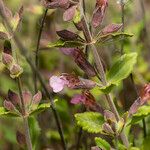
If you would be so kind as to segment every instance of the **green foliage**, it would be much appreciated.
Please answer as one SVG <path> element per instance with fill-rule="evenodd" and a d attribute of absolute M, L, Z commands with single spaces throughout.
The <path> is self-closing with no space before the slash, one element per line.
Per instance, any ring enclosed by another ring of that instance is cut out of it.
<path fill-rule="evenodd" d="M 50 108 L 51 104 L 49 103 L 44 103 L 39 105 L 38 106 L 38 107 L 32 111 L 31 111 L 29 115 L 34 115 L 40 113 L 45 110 L 49 108 Z"/>
<path fill-rule="evenodd" d="M 84 46 L 84 42 L 83 44 L 82 42 L 77 40 L 78 41 L 65 41 L 61 39 L 59 39 L 59 40 L 53 43 L 49 43 L 48 46 L 48 48 L 58 47 L 61 48 L 61 47 L 65 48 L 70 47 L 68 48 L 73 47 L 79 47 Z"/>
<path fill-rule="evenodd" d="M 75 117 L 78 125 L 82 127 L 82 128 L 88 132 L 93 133 L 98 133 L 102 132 L 102 124 L 104 123 L 104 119 L 102 115 L 100 113 L 94 112 L 84 112 L 86 113 L 81 113 L 75 114 Z"/>
<path fill-rule="evenodd" d="M 150 115 L 150 105 L 146 106 L 143 106 L 139 108 L 136 114 L 134 114 L 129 124 L 136 124 L 137 123 L 146 117 Z"/>
<path fill-rule="evenodd" d="M 120 32 L 122 33 L 112 33 L 104 35 L 98 37 L 97 43 L 101 45 L 105 44 L 103 45 L 111 43 L 113 42 L 113 43 L 121 40 L 125 40 L 126 38 L 134 36 L 132 35 L 134 34 L 124 33 Z"/>
<path fill-rule="evenodd" d="M 114 85 L 118 85 L 118 83 L 129 76 L 129 75 L 132 71 L 137 59 L 137 53 L 131 53 L 129 54 L 125 54 L 118 59 L 111 68 L 108 72 L 106 76 L 108 82 L 107 86 L 101 88 L 102 91 L 106 93 L 109 93 L 113 87 Z"/>
<path fill-rule="evenodd" d="M 119 82 L 127 77 L 128 77 L 128 75 L 132 72 L 133 68 L 136 63 L 137 57 L 137 53 L 131 53 L 129 54 L 125 54 L 118 59 L 108 72 L 107 75 L 107 81 L 112 84 L 115 84 Z"/>
<path fill-rule="evenodd" d="M 95 139 L 96 145 L 100 148 L 104 150 L 110 150 L 111 148 L 110 144 L 108 142 L 101 138 L 100 137 L 96 137 Z"/>
<path fill-rule="evenodd" d="M 35 117 L 29 117 L 29 126 L 31 131 L 30 131 L 32 139 L 33 149 L 36 150 L 37 149 L 39 137 L 41 129 L 40 128 L 38 122 Z"/>
<path fill-rule="evenodd" d="M 142 145 L 142 150 L 149 150 L 150 148 L 150 136 L 149 136 L 145 138 Z"/>
<path fill-rule="evenodd" d="M 4 107 L 0 107 L 0 117 L 19 117 L 19 114 L 18 114 L 14 112 L 7 111 Z"/>

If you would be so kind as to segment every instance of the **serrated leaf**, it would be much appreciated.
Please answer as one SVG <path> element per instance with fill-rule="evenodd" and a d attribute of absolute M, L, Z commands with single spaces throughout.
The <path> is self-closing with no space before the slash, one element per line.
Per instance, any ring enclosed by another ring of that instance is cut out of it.
<path fill-rule="evenodd" d="M 69 48 L 76 47 L 80 47 L 84 45 L 85 44 L 80 41 L 65 41 L 61 39 L 57 40 L 59 41 L 53 43 L 49 43 L 48 46 L 50 48 L 56 47 L 60 48 L 64 47 L 62 48 Z"/>
<path fill-rule="evenodd" d="M 117 83 L 129 76 L 129 75 L 132 71 L 135 64 L 136 64 L 137 58 L 137 53 L 131 53 L 129 54 L 125 54 L 118 59 L 108 72 L 106 78 L 107 76 L 107 80 L 109 84 L 113 84 L 116 85 L 116 83 Z"/>
<path fill-rule="evenodd" d="M 130 123 L 128 124 L 136 124 L 137 123 L 146 117 L 150 115 L 150 106 L 143 106 L 139 108 L 136 114 L 134 114 Z"/>
<path fill-rule="evenodd" d="M 82 128 L 88 132 L 93 133 L 98 133 L 102 132 L 102 124 L 104 123 L 104 119 L 102 115 L 100 113 L 94 112 L 84 112 L 86 113 L 81 113 L 75 114 L 75 117 L 78 125 L 82 127 Z"/>
<path fill-rule="evenodd" d="M 96 145 L 100 148 L 104 150 L 110 150 L 111 148 L 110 144 L 108 142 L 101 138 L 100 137 L 96 137 L 95 139 Z"/>

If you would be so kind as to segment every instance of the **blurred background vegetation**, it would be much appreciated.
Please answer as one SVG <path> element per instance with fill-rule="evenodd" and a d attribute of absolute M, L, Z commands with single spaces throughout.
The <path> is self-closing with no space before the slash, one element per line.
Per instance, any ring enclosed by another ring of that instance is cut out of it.
<path fill-rule="evenodd" d="M 138 89 L 144 84 L 150 81 L 150 50 L 149 33 L 150 17 L 149 13 L 150 7 L 150 0 L 143 0 L 144 8 L 141 4 L 141 0 L 129 0 L 125 7 L 125 32 L 135 35 L 125 41 L 125 52 L 138 52 L 138 63 L 134 69 L 133 76 Z M 39 55 L 40 61 L 40 71 L 48 86 L 49 87 L 48 82 L 49 78 L 52 74 L 56 74 L 65 72 L 70 73 L 75 73 L 79 75 L 83 75 L 83 73 L 72 60 L 72 59 L 65 56 L 56 48 L 47 48 L 48 43 L 58 39 L 56 32 L 57 30 L 66 29 L 78 33 L 72 22 L 64 22 L 62 18 L 62 10 L 49 10 L 45 22 L 40 45 L 40 51 Z M 39 0 L 26 1 L 28 0 L 5 0 L 7 6 L 15 13 L 22 4 L 24 8 L 23 20 L 18 33 L 23 44 L 27 47 L 30 52 L 29 53 L 33 58 L 34 61 L 36 45 L 41 21 L 41 17 L 44 13 L 44 9 Z M 30 118 L 30 122 L 32 138 L 36 150 L 53 149 L 57 150 L 61 149 L 61 144 L 53 116 L 50 110 L 47 110 L 34 118 Z M 54 95 L 55 99 L 58 99 L 56 106 L 61 118 L 63 125 L 66 140 L 69 144 L 70 149 L 74 149 L 77 142 L 78 133 L 79 129 L 74 120 L 74 114 L 81 111 L 81 106 L 72 106 L 69 102 L 73 94 L 79 92 L 67 89 L 58 95 Z M 23 130 L 21 120 L 12 118 L 0 118 L 0 150 L 14 150 L 21 149 L 16 141 L 16 130 Z M 116 104 L 120 108 L 120 112 L 126 111 L 136 98 L 136 94 L 131 83 L 130 79 L 124 81 L 126 84 L 124 92 L 122 84 L 113 91 Z M 16 91 L 18 91 L 15 81 L 11 79 L 8 72 L 0 61 L 0 105 L 2 106 L 9 89 Z M 104 58 L 107 68 L 109 68 L 112 63 L 119 55 L 121 41 L 116 42 L 112 42 L 98 47 L 100 55 Z M 24 89 L 28 89 L 34 93 L 34 80 L 32 71 L 24 58 L 20 53 L 15 44 L 13 42 L 13 49 L 17 50 L 17 54 L 19 58 L 19 62 L 24 69 L 24 73 L 22 77 Z M 117 0 L 109 0 L 109 5 L 104 22 L 101 28 L 110 23 L 121 23 L 121 11 L 120 7 L 117 3 Z M 142 143 L 140 137 L 142 136 L 141 125 L 135 125 L 131 131 L 130 139 L 139 147 Z M 88 149 L 95 144 L 93 143 L 92 136 L 85 132 L 83 132 L 82 139 L 82 149 Z M 91 18 L 95 3 L 95 1 L 90 0 L 86 0 L 86 14 L 89 19 Z M 99 90 L 95 89 L 92 92 L 96 98 L 102 105 L 106 105 L 103 100 L 104 97 L 101 94 Z M 0 44 L 0 51 L 3 51 L 3 42 L 1 39 Z M 150 124 L 150 120 L 147 118 L 147 128 Z M 44 98 L 43 96 L 43 101 L 48 101 Z M 91 53 L 90 56 L 90 60 L 92 61 Z M 51 93 L 53 91 L 49 88 Z M 150 142 L 146 143 L 150 145 Z M 82 33 L 80 33 L 83 38 Z M 41 90 L 39 84 L 39 89 Z"/>

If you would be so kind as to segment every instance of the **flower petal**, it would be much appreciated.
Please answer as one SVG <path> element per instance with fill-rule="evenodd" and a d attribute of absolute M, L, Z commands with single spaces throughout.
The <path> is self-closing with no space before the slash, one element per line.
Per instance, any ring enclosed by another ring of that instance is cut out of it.
<path fill-rule="evenodd" d="M 52 76 L 49 81 L 50 86 L 53 88 L 53 92 L 57 93 L 58 92 L 62 91 L 66 83 L 65 80 L 64 80 L 57 76 Z"/>
<path fill-rule="evenodd" d="M 74 104 L 79 104 L 84 101 L 85 101 L 86 97 L 85 99 L 84 95 L 80 94 L 75 95 L 71 100 L 71 103 Z"/>

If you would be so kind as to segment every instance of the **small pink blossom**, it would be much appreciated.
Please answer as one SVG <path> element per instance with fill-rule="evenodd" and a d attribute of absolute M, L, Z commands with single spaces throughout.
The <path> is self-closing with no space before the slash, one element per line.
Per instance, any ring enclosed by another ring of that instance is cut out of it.
<path fill-rule="evenodd" d="M 74 104 L 79 104 L 86 100 L 86 97 L 85 96 L 81 94 L 79 94 L 75 95 L 71 100 L 71 103 Z"/>
<path fill-rule="evenodd" d="M 49 81 L 50 85 L 53 89 L 54 92 L 56 93 L 62 91 L 64 87 L 67 83 L 66 81 L 61 78 L 61 75 L 60 77 L 58 76 L 52 76 Z"/>

